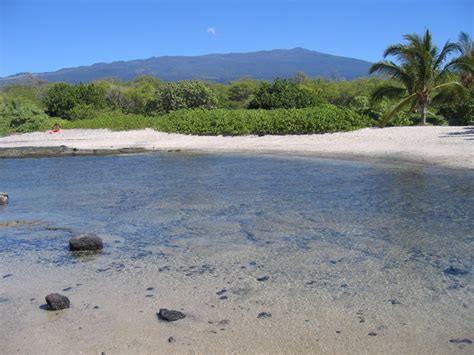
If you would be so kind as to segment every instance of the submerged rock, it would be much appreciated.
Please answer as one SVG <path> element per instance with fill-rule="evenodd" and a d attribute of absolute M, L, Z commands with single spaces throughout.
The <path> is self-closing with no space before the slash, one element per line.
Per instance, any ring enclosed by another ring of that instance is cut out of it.
<path fill-rule="evenodd" d="M 103 243 L 101 239 L 97 235 L 93 234 L 82 234 L 74 237 L 69 240 L 69 246 L 71 251 L 100 251 L 103 247 Z"/>
<path fill-rule="evenodd" d="M 44 298 L 46 301 L 48 306 L 48 310 L 54 311 L 59 310 L 66 309 L 70 307 L 70 300 L 65 296 L 55 293 L 54 294 L 50 294 Z"/>
<path fill-rule="evenodd" d="M 268 312 L 263 312 L 259 313 L 257 317 L 261 319 L 268 318 L 272 317 L 272 314 Z"/>
<path fill-rule="evenodd" d="M 217 293 L 215 294 L 220 296 L 227 292 L 227 291 L 224 287 L 224 289 L 219 290 L 221 291 L 215 292 Z"/>
<path fill-rule="evenodd" d="M 185 318 L 186 316 L 185 314 L 179 311 L 173 310 L 164 309 L 160 309 L 158 314 L 157 315 L 159 319 L 165 321 L 170 322 Z"/>
<path fill-rule="evenodd" d="M 4 205 L 8 204 L 9 197 L 8 193 L 2 192 L 0 192 L 0 205 Z"/>
<path fill-rule="evenodd" d="M 465 269 L 458 268 L 453 266 L 449 266 L 451 267 L 445 269 L 444 272 L 450 275 L 465 275 L 469 273 L 469 270 Z"/>
<path fill-rule="evenodd" d="M 455 338 L 457 339 L 453 339 L 449 340 L 450 343 L 459 344 L 464 344 L 462 343 L 468 344 L 472 344 L 472 341 L 471 340 L 466 338 L 463 339 L 459 338 Z"/>

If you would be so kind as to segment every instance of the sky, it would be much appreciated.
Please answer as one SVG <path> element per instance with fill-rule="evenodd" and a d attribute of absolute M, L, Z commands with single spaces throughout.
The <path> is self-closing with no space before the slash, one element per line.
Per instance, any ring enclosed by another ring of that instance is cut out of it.
<path fill-rule="evenodd" d="M 374 61 L 381 60 L 383 51 L 388 45 L 403 41 L 402 36 L 408 33 L 422 33 L 428 28 L 432 30 L 435 42 L 440 45 L 449 40 L 456 41 L 460 30 L 473 35 L 474 11 L 474 1 L 468 0 L 291 0 L 173 0 L 0 0 L 0 77 L 22 72 L 43 72 L 96 63 L 148 58 L 165 55 L 197 55 L 213 53 L 245 52 L 269 49 L 302 47 L 320 52 Z"/>

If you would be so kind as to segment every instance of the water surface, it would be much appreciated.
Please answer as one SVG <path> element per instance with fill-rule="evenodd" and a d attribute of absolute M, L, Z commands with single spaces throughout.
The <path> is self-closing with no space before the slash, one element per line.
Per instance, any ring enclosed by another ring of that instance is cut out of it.
<path fill-rule="evenodd" d="M 112 338 L 105 334 L 100 341 L 79 343 L 83 350 L 124 352 L 132 346 L 137 351 L 150 352 L 156 344 L 166 342 L 167 329 L 154 318 L 153 311 L 165 302 L 194 313 L 194 319 L 172 331 L 187 340 L 174 345 L 174 351 L 269 351 L 278 345 L 282 351 L 323 352 L 369 351 L 405 352 L 409 349 L 431 352 L 469 351 L 471 344 L 448 341 L 473 337 L 472 279 L 474 232 L 474 175 L 472 171 L 290 157 L 189 154 L 174 154 L 0 160 L 0 189 L 10 193 L 10 205 L 0 208 L 0 222 L 22 220 L 19 226 L 0 227 L 0 275 L 13 274 L 0 281 L 0 316 L 4 319 L 7 349 L 27 352 L 30 348 L 19 340 L 19 336 L 38 330 L 53 321 L 37 308 L 45 294 L 67 288 L 76 309 L 66 310 L 85 325 L 93 319 L 123 335 L 124 329 L 111 318 L 120 308 L 133 322 L 125 337 Z M 97 233 L 106 244 L 103 254 L 84 258 L 71 255 L 67 249 L 68 237 L 83 232 Z M 155 327 L 162 338 L 136 339 L 142 328 Z M 78 334 L 62 344 L 58 352 L 76 350 Z M 223 319 L 210 320 L 211 315 L 229 320 L 223 330 L 211 327 Z M 90 311 L 93 300 L 102 302 L 102 313 Z M 263 320 L 255 317 L 261 311 L 269 311 L 273 317 Z M 229 298 L 221 300 L 215 293 L 224 287 Z M 219 346 L 212 339 L 213 331 L 222 333 Z M 74 322 L 54 319 L 59 329 Z M 100 326 L 89 326 L 91 334 L 100 332 Z M 262 274 L 270 277 L 267 282 L 255 281 Z M 122 309 L 129 302 L 135 302 L 136 308 Z M 154 285 L 154 290 L 148 298 L 145 289 Z M 25 313 L 35 313 L 33 320 L 27 321 Z M 36 346 L 50 346 L 38 338 Z M 9 311 L 13 306 L 19 310 L 13 314 Z M 142 320 L 141 314 L 153 314 Z"/>

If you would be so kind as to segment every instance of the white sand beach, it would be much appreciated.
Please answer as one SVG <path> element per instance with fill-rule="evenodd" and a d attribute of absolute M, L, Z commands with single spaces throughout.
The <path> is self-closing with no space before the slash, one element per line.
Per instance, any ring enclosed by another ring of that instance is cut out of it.
<path fill-rule="evenodd" d="M 180 150 L 184 152 L 209 152 L 276 153 L 294 155 L 307 155 L 320 157 L 354 159 L 371 159 L 392 162 L 410 162 L 428 165 L 438 165 L 453 168 L 474 168 L 474 127 L 436 127 L 414 127 L 368 128 L 350 132 L 328 134 L 273 136 L 240 136 L 234 137 L 212 136 L 196 136 L 158 132 L 150 129 L 114 132 L 105 129 L 89 130 L 65 130 L 56 134 L 40 132 L 17 135 L 0 138 L 0 148 L 39 147 L 55 147 L 64 146 L 79 150 L 93 149 L 108 150 L 116 150 L 126 148 L 141 148 L 152 151 Z"/>

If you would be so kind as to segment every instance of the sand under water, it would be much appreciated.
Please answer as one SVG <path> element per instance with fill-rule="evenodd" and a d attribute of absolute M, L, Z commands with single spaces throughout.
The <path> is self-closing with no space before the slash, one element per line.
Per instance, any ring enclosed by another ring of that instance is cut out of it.
<path fill-rule="evenodd" d="M 70 353 L 219 353 L 424 353 L 428 354 L 473 353 L 473 315 L 474 171 L 276 156 L 155 153 L 121 156 L 0 160 L 0 188 L 10 193 L 10 205 L 0 207 L 0 352 L 37 354 Z M 97 233 L 105 242 L 104 252 L 94 255 L 71 254 L 66 246 L 70 237 L 82 232 Z M 70 297 L 72 308 L 54 313 L 44 309 L 44 297 L 54 291 Z M 180 310 L 188 317 L 171 323 L 160 321 L 156 315 L 160 308 Z"/>

